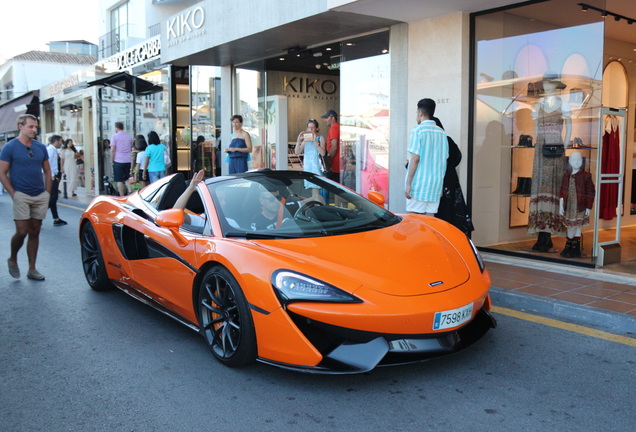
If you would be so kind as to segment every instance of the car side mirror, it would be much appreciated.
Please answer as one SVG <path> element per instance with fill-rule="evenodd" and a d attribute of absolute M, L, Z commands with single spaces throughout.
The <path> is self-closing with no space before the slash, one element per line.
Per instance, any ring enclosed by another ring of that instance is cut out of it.
<path fill-rule="evenodd" d="M 155 222 L 161 227 L 168 228 L 179 245 L 183 247 L 188 244 L 188 240 L 180 233 L 179 228 L 184 222 L 184 209 L 167 209 L 169 210 L 164 210 L 158 213 Z"/>
<path fill-rule="evenodd" d="M 383 195 L 379 192 L 375 191 L 369 191 L 367 195 L 369 200 L 378 205 L 384 207 L 385 203 L 385 199 Z"/>
<path fill-rule="evenodd" d="M 180 227 L 184 222 L 184 213 L 183 209 L 167 209 L 159 212 L 155 220 L 157 224 L 161 227 L 169 228 L 176 227 Z"/>

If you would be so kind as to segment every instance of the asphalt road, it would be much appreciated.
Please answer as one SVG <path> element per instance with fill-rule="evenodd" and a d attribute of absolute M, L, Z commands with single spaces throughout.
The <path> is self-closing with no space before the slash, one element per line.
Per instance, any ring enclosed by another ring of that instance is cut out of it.
<path fill-rule="evenodd" d="M 77 231 L 79 210 L 61 206 L 61 215 L 70 225 L 54 228 L 50 219 L 44 222 L 39 258 L 39 270 L 47 277 L 45 282 L 11 279 L 5 267 L 13 225 L 10 200 L 6 194 L 0 197 L 0 304 L 0 431 L 183 431 L 206 430 L 231 431 L 553 431 L 633 431 L 636 424 L 636 347 L 498 314 L 499 326 L 476 345 L 461 353 L 421 364 L 379 369 L 367 374 L 348 376 L 320 376 L 295 373 L 260 364 L 234 370 L 216 363 L 198 334 L 118 291 L 95 293 L 86 284 L 81 268 Z M 25 275 L 26 256 L 24 248 L 18 260 Z"/>

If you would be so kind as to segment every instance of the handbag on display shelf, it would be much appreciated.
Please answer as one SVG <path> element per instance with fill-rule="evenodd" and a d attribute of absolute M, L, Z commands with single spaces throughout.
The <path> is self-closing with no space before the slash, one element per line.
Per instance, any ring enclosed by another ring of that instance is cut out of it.
<path fill-rule="evenodd" d="M 547 158 L 557 158 L 563 156 L 565 149 L 563 144 L 544 144 L 542 147 L 542 155 Z"/>
<path fill-rule="evenodd" d="M 518 177 L 517 180 L 517 187 L 512 193 L 512 194 L 517 195 L 530 195 L 531 192 L 532 178 L 528 177 Z"/>
<path fill-rule="evenodd" d="M 533 143 L 533 137 L 530 135 L 520 135 L 519 138 L 518 147 L 532 147 Z"/>

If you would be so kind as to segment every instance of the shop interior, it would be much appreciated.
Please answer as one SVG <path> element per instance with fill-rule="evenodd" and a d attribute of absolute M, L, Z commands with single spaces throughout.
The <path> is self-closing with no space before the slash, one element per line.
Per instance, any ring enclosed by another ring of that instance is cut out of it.
<path fill-rule="evenodd" d="M 489 206 L 498 205 L 499 213 L 487 229 L 477 236 L 477 244 L 482 249 L 500 253 L 584 266 L 601 266 L 606 269 L 636 274 L 636 150 L 634 146 L 636 131 L 634 109 L 636 95 L 636 3 L 617 0 L 597 1 L 554 0 L 549 2 L 539 2 L 477 18 L 477 47 L 494 47 L 501 40 L 501 46 L 512 51 L 516 37 L 534 41 L 520 48 L 526 51 L 525 59 L 536 65 L 519 65 L 512 56 L 499 75 L 476 68 L 475 157 L 474 169 L 483 169 L 488 158 L 498 161 L 501 166 L 499 176 L 492 184 L 480 183 L 477 175 L 472 199 L 476 224 L 480 226 L 479 203 L 488 199 L 485 194 L 497 188 L 501 191 L 498 203 L 490 199 Z M 536 112 L 539 101 L 547 99 L 541 75 L 556 68 L 552 64 L 557 64 L 559 98 L 564 101 L 563 109 L 569 111 L 561 133 L 565 143 L 564 156 L 569 159 L 575 152 L 582 155 L 584 171 L 589 173 L 595 184 L 595 200 L 589 216 L 580 227 L 581 256 L 570 257 L 567 253 L 568 235 L 553 235 L 551 247 L 546 251 L 537 250 L 537 233 L 529 233 L 528 227 L 535 223 L 530 218 L 532 182 L 537 180 L 536 162 L 537 142 Z M 572 39 L 571 51 L 563 54 L 564 62 L 553 61 L 558 55 L 541 47 L 541 37 L 557 37 L 564 46 Z M 574 36 L 564 34 L 570 29 L 585 32 Z M 500 147 L 492 151 L 493 143 L 499 143 Z M 491 150 L 484 150 L 487 144 Z"/>
<path fill-rule="evenodd" d="M 314 46 L 289 48 L 285 54 L 260 61 L 237 66 L 235 77 L 234 106 L 239 106 L 244 118 L 244 128 L 251 133 L 253 148 L 251 168 L 302 169 L 302 155 L 295 155 L 296 138 L 307 128 L 308 120 L 315 119 L 319 125 L 319 134 L 326 138 L 329 127 L 321 117 L 329 110 L 337 111 L 340 125 L 342 183 L 363 193 L 369 190 L 378 190 L 388 198 L 389 90 L 389 30 L 383 30 L 343 40 Z"/>

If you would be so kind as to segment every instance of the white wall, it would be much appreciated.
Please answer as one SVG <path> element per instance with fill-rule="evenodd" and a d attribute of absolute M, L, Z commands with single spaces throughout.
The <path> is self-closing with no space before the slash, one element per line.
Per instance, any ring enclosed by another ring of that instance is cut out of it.
<path fill-rule="evenodd" d="M 404 163 L 410 130 L 416 125 L 416 112 L 417 102 L 423 98 L 431 98 L 437 102 L 436 115 L 442 122 L 448 135 L 452 137 L 460 147 L 464 158 L 458 169 L 464 192 L 466 192 L 468 121 L 469 45 L 469 15 L 462 13 L 455 13 L 450 15 L 420 21 L 408 24 L 407 45 L 408 64 L 406 69 L 408 86 L 406 99 L 396 103 L 402 103 L 404 108 L 402 114 L 406 116 L 405 132 L 401 136 L 393 134 L 395 123 L 392 122 L 392 148 L 391 158 L 395 163 L 391 163 L 392 200 L 392 211 L 401 212 L 405 211 L 405 202 L 404 193 L 395 193 L 403 190 Z M 401 148 L 396 148 L 396 139 L 402 141 Z M 395 164 L 402 165 L 401 173 Z M 392 103 L 392 117 L 396 114 Z M 392 94 L 392 100 L 398 95 Z"/>

